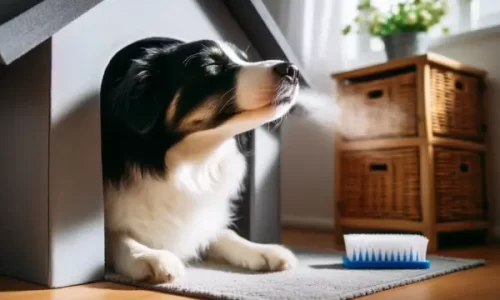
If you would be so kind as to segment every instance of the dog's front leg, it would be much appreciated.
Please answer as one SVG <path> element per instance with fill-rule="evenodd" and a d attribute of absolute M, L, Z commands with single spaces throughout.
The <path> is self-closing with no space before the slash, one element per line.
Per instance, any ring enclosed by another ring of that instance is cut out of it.
<path fill-rule="evenodd" d="M 227 229 L 221 231 L 216 240 L 210 246 L 208 252 L 208 257 L 218 260 L 222 260 L 232 265 L 256 271 L 281 271 L 295 267 L 297 260 L 294 254 L 289 250 L 281 245 L 269 244 L 260 244 L 249 241 L 241 237 L 231 230 Z"/>
<path fill-rule="evenodd" d="M 107 256 L 116 272 L 135 280 L 145 280 L 157 283 L 171 282 L 183 276 L 185 272 L 185 267 L 181 260 L 174 254 L 167 250 L 152 249 L 142 244 L 125 234 L 111 234 L 107 236 L 108 242 Z"/>

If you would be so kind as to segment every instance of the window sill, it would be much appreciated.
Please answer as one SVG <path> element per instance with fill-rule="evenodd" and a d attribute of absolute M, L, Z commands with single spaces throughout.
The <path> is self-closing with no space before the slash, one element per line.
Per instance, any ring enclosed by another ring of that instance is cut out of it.
<path fill-rule="evenodd" d="M 430 51 L 445 45 L 447 46 L 456 44 L 457 45 L 465 43 L 474 43 L 480 40 L 500 36 L 500 25 L 485 27 L 468 31 L 461 33 L 438 37 L 431 39 L 429 47 Z M 366 66 L 379 63 L 386 61 L 386 55 L 384 50 L 376 51 L 368 51 L 370 50 L 362 52 L 357 59 L 346 61 L 343 69 L 347 70 Z"/>
<path fill-rule="evenodd" d="M 444 36 L 439 37 L 432 40 L 430 44 L 430 49 L 434 48 L 439 47 L 443 45 L 450 45 L 464 43 L 471 43 L 480 40 L 500 35 L 500 25 L 494 25 L 496 26 L 491 26 L 472 30 L 452 35 Z"/>

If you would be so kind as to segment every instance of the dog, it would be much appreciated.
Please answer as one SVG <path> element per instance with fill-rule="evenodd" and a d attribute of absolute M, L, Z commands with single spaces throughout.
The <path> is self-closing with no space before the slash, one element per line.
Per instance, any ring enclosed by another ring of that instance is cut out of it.
<path fill-rule="evenodd" d="M 299 88 L 299 72 L 296 66 L 288 62 L 277 60 L 249 62 L 246 53 L 232 44 L 224 41 L 204 40 L 189 42 L 159 37 L 149 37 L 131 43 L 120 50 L 112 57 L 105 69 L 101 84 L 101 121 L 107 267 L 134 280 L 160 282 L 172 282 L 184 276 L 186 264 L 201 259 L 215 259 L 237 267 L 258 271 L 279 271 L 293 268 L 297 262 L 295 255 L 287 248 L 278 244 L 260 244 L 244 239 L 229 228 L 235 216 L 234 209 L 246 172 L 246 160 L 235 140 L 236 136 L 284 117 L 294 105 Z"/>

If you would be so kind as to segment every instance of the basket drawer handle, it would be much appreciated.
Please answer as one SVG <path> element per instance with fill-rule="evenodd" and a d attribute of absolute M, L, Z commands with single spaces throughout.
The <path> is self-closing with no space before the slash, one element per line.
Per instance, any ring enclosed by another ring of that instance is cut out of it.
<path fill-rule="evenodd" d="M 461 163 L 459 167 L 460 172 L 465 173 L 467 173 L 469 171 L 469 167 L 468 164 L 462 163 Z"/>
<path fill-rule="evenodd" d="M 456 90 L 462 91 L 463 89 L 464 91 L 464 83 L 462 81 L 458 80 L 455 81 L 455 86 Z"/>
<path fill-rule="evenodd" d="M 378 90 L 373 90 L 368 92 L 367 95 L 368 99 L 378 99 L 383 97 L 384 95 L 384 91 L 381 89 L 376 89 Z"/>
<path fill-rule="evenodd" d="M 369 165 L 369 168 L 371 172 L 386 172 L 388 169 L 388 167 L 386 163 L 373 163 Z"/>
<path fill-rule="evenodd" d="M 481 133 L 487 133 L 487 125 L 485 124 L 481 124 Z"/>

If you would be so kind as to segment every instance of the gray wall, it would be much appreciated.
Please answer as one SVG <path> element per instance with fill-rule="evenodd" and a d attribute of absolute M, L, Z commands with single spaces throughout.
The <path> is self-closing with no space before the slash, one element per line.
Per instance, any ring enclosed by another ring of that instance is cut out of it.
<path fill-rule="evenodd" d="M 166 36 L 188 41 L 200 39 L 226 39 L 246 49 L 250 43 L 221 1 L 203 0 L 108 0 L 99 4 L 59 31 L 38 52 L 31 52 L 14 63 L 0 70 L 0 110 L 2 114 L 2 166 L 0 185 L 1 208 L 0 213 L 0 274 L 7 274 L 54 287 L 78 284 L 102 278 L 104 262 L 104 228 L 100 155 L 99 88 L 104 68 L 113 54 L 128 43 L 147 36 Z M 265 130 L 258 129 L 253 140 L 258 156 L 257 163 L 251 171 L 254 176 L 250 196 L 261 199 L 259 206 L 252 202 L 249 235 L 254 241 L 276 242 L 279 237 L 278 185 L 277 168 L 279 145 L 276 139 L 267 138 Z M 257 54 L 250 50 L 250 57 L 257 58 Z"/>
<path fill-rule="evenodd" d="M 0 25 L 17 16 L 18 16 L 25 11 L 42 1 L 43 0 L 4 0 L 0 2 Z"/>
<path fill-rule="evenodd" d="M 47 175 L 49 148 L 48 137 L 49 133 L 50 61 L 50 42 L 45 42 L 21 59 L 6 67 L 0 69 L 0 146 L 0 184 L 0 275 L 6 274 L 20 278 L 27 277 L 36 282 L 48 282 L 48 221 L 49 215 Z"/>
<path fill-rule="evenodd" d="M 8 64 L 22 56 L 41 43 L 48 39 L 59 30 L 77 18 L 82 14 L 103 0 L 2 0 L 0 6 L 0 63 Z"/>

